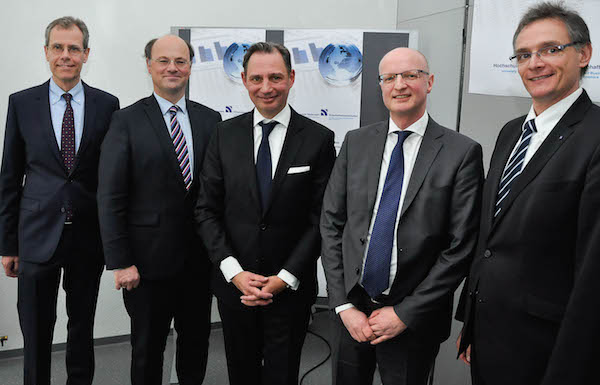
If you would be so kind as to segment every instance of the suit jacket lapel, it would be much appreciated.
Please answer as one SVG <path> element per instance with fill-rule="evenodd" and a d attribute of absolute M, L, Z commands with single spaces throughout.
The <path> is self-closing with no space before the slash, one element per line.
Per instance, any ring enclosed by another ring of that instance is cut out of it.
<path fill-rule="evenodd" d="M 180 166 L 175 153 L 173 142 L 170 136 L 158 103 L 152 94 L 144 100 L 144 110 L 151 124 L 153 130 L 159 142 L 164 154 L 167 159 L 167 163 L 178 183 L 185 192 L 188 190 L 186 190 Z"/>
<path fill-rule="evenodd" d="M 388 132 L 388 120 L 378 123 L 373 129 L 372 135 L 374 136 L 368 147 L 367 187 L 368 211 L 372 213 L 374 208 L 378 188 L 381 165 Z"/>
<path fill-rule="evenodd" d="M 93 130 L 96 128 L 94 124 L 96 113 L 96 99 L 94 94 L 90 92 L 89 88 L 86 84 L 82 82 L 84 90 L 85 99 L 84 104 L 84 121 L 81 140 L 77 155 L 75 159 L 75 163 L 72 169 L 71 173 L 73 173 L 76 169 L 79 163 L 81 156 L 85 150 L 93 136 Z"/>
<path fill-rule="evenodd" d="M 299 126 L 297 113 L 292 108 L 289 126 L 287 130 L 282 149 L 278 162 L 271 188 L 270 199 L 266 209 L 262 211 L 264 216 L 267 214 L 273 200 L 287 175 L 288 170 L 292 164 L 304 140 L 304 136 L 300 134 L 303 128 L 304 127 Z"/>
<path fill-rule="evenodd" d="M 195 184 L 199 177 L 201 170 L 202 161 L 204 157 L 204 152 L 207 143 L 203 143 L 207 139 L 203 134 L 203 121 L 197 109 L 186 99 L 186 105 L 191 127 L 193 146 L 194 159 L 193 160 L 193 178 L 192 183 Z"/>
<path fill-rule="evenodd" d="M 410 180 L 404 183 L 409 183 L 407 188 L 406 193 L 402 206 L 401 217 L 411 204 L 420 188 L 433 163 L 443 144 L 437 139 L 443 136 L 443 132 L 435 121 L 430 117 L 421 145 L 419 149 Z"/>
<path fill-rule="evenodd" d="M 248 178 L 248 185 L 250 188 L 251 196 L 255 203 L 255 207 L 261 212 L 261 201 L 259 197 L 254 151 L 254 137 L 253 110 L 241 116 L 240 127 L 241 132 L 239 136 L 241 140 L 240 147 L 240 172 Z"/>
<path fill-rule="evenodd" d="M 495 220 L 494 225 L 500 222 L 500 221 L 510 209 L 510 207 L 515 200 L 525 188 L 536 177 L 549 161 L 556 152 L 568 139 L 573 132 L 573 126 L 582 119 L 591 102 L 585 91 L 564 115 L 547 137 L 512 185 L 509 193 L 503 205 L 503 209 Z"/>
<path fill-rule="evenodd" d="M 36 98 L 37 106 L 37 115 L 40 121 L 40 127 L 44 132 L 44 136 L 45 136 L 51 152 L 54 156 L 62 169 L 65 169 L 63 160 L 60 154 L 59 146 L 57 142 L 51 118 L 49 95 L 49 80 L 39 88 L 39 93 Z"/>

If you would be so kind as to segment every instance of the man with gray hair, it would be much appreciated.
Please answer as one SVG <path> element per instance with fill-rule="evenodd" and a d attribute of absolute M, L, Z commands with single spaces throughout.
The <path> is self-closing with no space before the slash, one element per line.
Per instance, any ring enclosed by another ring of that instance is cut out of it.
<path fill-rule="evenodd" d="M 583 19 L 575 12 L 559 4 L 544 2 L 535 5 L 524 14 L 514 35 L 512 60 L 533 103 L 528 114 L 508 122 L 499 133 L 484 189 L 478 246 L 463 294 L 462 306 L 456 317 L 466 322 L 458 342 L 461 359 L 470 364 L 474 384 L 496 385 L 578 385 L 600 383 L 600 375 L 595 363 L 600 342 L 600 309 L 597 304 L 600 284 L 600 107 L 593 104 L 580 83 L 593 54 L 589 31 Z"/>
<path fill-rule="evenodd" d="M 103 264 L 96 200 L 100 146 L 107 131 L 112 114 L 120 106 L 117 98 L 82 82 L 79 76 L 89 54 L 89 32 L 83 21 L 72 17 L 62 17 L 51 22 L 46 29 L 44 50 L 52 75 L 47 83 L 11 95 L 9 100 L 0 183 L 0 253 L 6 276 L 18 278 L 18 313 L 24 341 L 24 383 L 29 385 L 50 385 L 51 348 L 56 317 L 56 304 L 61 273 L 65 292 L 68 319 L 66 353 L 67 384 L 91 385 L 94 371 L 93 328 L 98 290 Z"/>

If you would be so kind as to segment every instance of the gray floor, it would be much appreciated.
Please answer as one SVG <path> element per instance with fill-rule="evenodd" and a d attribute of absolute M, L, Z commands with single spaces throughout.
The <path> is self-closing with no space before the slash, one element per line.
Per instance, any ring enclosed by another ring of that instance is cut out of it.
<path fill-rule="evenodd" d="M 129 368 L 131 347 L 128 342 L 96 346 L 96 371 L 94 385 L 121 385 L 129 383 Z M 209 359 L 205 384 L 209 385 L 213 384 L 217 385 L 228 384 L 227 377 L 222 332 L 219 328 L 211 332 Z M 301 376 L 325 358 L 329 352 L 325 342 L 308 333 L 303 351 L 300 375 Z M 22 358 L 0 359 L 0 385 L 22 385 Z M 301 385 L 331 385 L 331 372 L 330 359 L 325 364 L 309 374 L 303 381 Z M 65 352 L 54 352 L 52 359 L 52 384 L 60 385 L 66 383 L 66 375 L 64 362 Z M 330 326 L 329 313 L 323 312 L 316 315 L 309 329 L 328 339 Z M 173 354 L 173 341 L 170 337 L 166 347 L 163 377 L 163 384 L 169 384 L 170 372 Z M 379 384 L 380 380 L 376 377 L 375 384 Z"/>

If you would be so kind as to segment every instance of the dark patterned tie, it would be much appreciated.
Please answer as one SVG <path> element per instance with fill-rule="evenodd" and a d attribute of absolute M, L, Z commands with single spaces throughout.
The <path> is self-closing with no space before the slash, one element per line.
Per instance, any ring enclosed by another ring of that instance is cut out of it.
<path fill-rule="evenodd" d="M 519 146 L 510 159 L 505 168 L 500 181 L 495 208 L 494 218 L 498 216 L 502 209 L 503 204 L 510 191 L 512 184 L 522 172 L 524 159 L 532 137 L 537 130 L 536 129 L 534 120 L 532 119 L 526 123 L 519 141 Z"/>
<path fill-rule="evenodd" d="M 171 115 L 170 121 L 171 137 L 174 145 L 175 151 L 182 174 L 186 189 L 189 190 L 192 183 L 191 165 L 190 164 L 189 155 L 185 137 L 176 116 L 179 107 L 174 105 L 168 109 Z"/>
<path fill-rule="evenodd" d="M 273 129 L 277 124 L 276 120 L 268 123 L 262 122 L 259 123 L 262 129 L 262 138 L 257 155 L 256 166 L 257 180 L 263 211 L 267 206 L 270 195 L 272 179 L 272 168 L 271 153 L 268 138 Z"/>
<path fill-rule="evenodd" d="M 371 298 L 375 298 L 388 288 L 392 250 L 395 233 L 395 226 L 403 184 L 404 171 L 403 143 L 412 131 L 399 131 L 398 136 L 398 141 L 392 152 L 384 186 L 370 240 L 363 274 L 362 285 Z"/>
<path fill-rule="evenodd" d="M 61 139 L 61 154 L 65 168 L 68 174 L 71 173 L 75 160 L 75 136 L 74 115 L 72 105 L 71 106 L 72 94 L 66 93 L 62 95 L 66 102 L 66 107 L 62 122 Z M 72 222 L 73 214 L 73 210 L 71 202 L 67 202 L 65 209 L 66 217 L 64 222 Z"/>

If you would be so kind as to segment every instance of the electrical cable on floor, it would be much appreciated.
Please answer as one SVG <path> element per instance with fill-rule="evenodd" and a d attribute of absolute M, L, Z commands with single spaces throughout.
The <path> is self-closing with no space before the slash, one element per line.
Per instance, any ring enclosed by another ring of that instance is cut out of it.
<path fill-rule="evenodd" d="M 328 361 L 331 356 L 332 352 L 331 351 L 331 346 L 327 340 L 322 336 L 310 330 L 306 331 L 324 342 L 327 346 L 328 352 L 327 356 L 321 361 L 310 369 L 302 376 L 300 380 L 299 385 L 302 385 L 304 380 L 306 376 L 321 366 Z"/>

